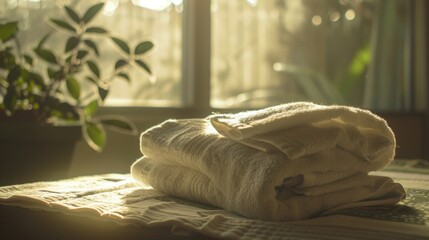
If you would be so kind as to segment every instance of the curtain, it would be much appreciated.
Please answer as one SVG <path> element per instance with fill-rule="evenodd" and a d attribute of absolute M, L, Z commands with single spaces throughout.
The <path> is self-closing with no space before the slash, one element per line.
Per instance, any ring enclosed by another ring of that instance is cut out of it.
<path fill-rule="evenodd" d="M 425 77 L 422 73 L 423 69 L 421 67 L 424 62 L 422 59 L 425 43 L 424 36 L 420 34 L 424 24 L 423 19 L 418 11 L 422 1 L 417 1 L 397 0 L 393 1 L 387 0 L 381 0 L 376 2 L 376 12 L 375 16 L 371 43 L 372 59 L 369 67 L 367 80 L 364 95 L 364 107 L 386 112 L 393 111 L 412 111 L 422 107 L 424 101 Z"/>

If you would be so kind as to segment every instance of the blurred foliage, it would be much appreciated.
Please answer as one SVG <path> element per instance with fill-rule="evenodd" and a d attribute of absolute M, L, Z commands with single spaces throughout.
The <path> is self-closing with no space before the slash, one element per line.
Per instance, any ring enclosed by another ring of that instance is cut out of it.
<path fill-rule="evenodd" d="M 149 41 L 142 41 L 133 48 L 125 41 L 118 37 L 111 36 L 108 30 L 101 26 L 92 26 L 91 22 L 104 7 L 104 3 L 98 3 L 86 9 L 82 15 L 69 6 L 64 6 L 65 19 L 50 18 L 48 22 L 54 31 L 48 34 L 41 39 L 31 53 L 22 53 L 19 39 L 19 22 L 0 22 L 0 118 L 9 122 L 21 122 L 37 124 L 60 124 L 70 122 L 77 122 L 81 124 L 84 138 L 90 147 L 97 151 L 101 151 L 106 141 L 105 126 L 128 133 L 136 134 L 137 130 L 132 122 L 120 116 L 113 116 L 98 118 L 94 115 L 108 95 L 112 81 L 116 79 L 122 79 L 128 82 L 131 81 L 127 71 L 132 65 L 151 74 L 151 69 L 140 57 L 153 48 L 153 43 Z M 110 40 L 118 47 L 121 57 L 115 60 L 112 76 L 103 76 L 97 61 L 100 57 L 99 41 L 94 38 L 102 38 Z M 51 49 L 49 42 L 51 36 L 56 33 L 66 34 L 67 38 L 64 44 L 64 49 Z M 88 82 L 92 87 L 84 87 Z"/>

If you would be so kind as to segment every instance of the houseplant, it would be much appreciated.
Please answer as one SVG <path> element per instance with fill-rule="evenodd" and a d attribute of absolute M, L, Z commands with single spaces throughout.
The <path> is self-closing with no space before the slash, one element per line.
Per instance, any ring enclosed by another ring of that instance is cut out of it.
<path fill-rule="evenodd" d="M 22 132 L 41 131 L 28 129 L 53 127 L 79 128 L 85 140 L 91 148 L 97 151 L 101 151 L 106 141 L 106 135 L 104 127 L 109 127 L 128 133 L 136 134 L 137 130 L 133 123 L 120 116 L 96 117 L 95 113 L 107 97 L 112 81 L 119 79 L 130 81 L 127 71 L 131 65 L 152 73 L 149 67 L 140 57 L 154 47 L 152 41 L 142 41 L 133 48 L 125 41 L 110 34 L 108 30 L 103 27 L 92 25 L 92 21 L 102 10 L 104 3 L 99 3 L 90 7 L 81 14 L 69 6 L 64 6 L 65 19 L 49 19 L 49 24 L 53 27 L 53 31 L 41 39 L 31 53 L 23 53 L 18 39 L 19 31 L 18 22 L 0 22 L 0 124 L 3 128 L 3 143 L 12 139 L 5 136 L 6 130 L 12 131 L 11 136 L 19 134 L 10 127 L 18 125 Z M 100 54 L 97 38 L 103 38 L 113 42 L 118 48 L 120 56 L 114 62 L 111 76 L 106 77 L 102 75 L 98 61 Z M 51 37 L 56 33 L 67 34 L 63 49 L 51 49 L 48 44 Z M 61 135 L 69 135 L 76 132 L 75 128 L 67 133 Z M 42 135 L 46 135 L 46 131 L 42 130 Z"/>

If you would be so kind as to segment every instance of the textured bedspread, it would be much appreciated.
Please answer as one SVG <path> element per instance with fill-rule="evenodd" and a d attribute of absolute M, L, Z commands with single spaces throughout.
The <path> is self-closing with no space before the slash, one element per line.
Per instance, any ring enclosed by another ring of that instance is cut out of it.
<path fill-rule="evenodd" d="M 42 182 L 19 185 L 0 187 L 0 204 L 49 211 L 59 211 L 71 215 L 86 216 L 92 218 L 117 222 L 122 225 L 127 224 L 134 224 L 147 227 L 156 226 L 171 226 L 172 234 L 185 235 L 197 232 L 216 238 L 237 239 L 282 239 L 286 238 L 301 239 L 314 239 L 321 236 L 332 239 L 429 239 L 429 175 L 416 173 L 380 172 L 399 182 L 406 188 L 407 198 L 398 205 L 379 207 L 365 207 L 345 210 L 334 215 L 326 216 L 298 222 L 273 222 L 248 219 L 218 208 L 172 197 L 156 191 L 149 186 L 145 187 L 138 185 L 128 174 L 111 174 L 81 177 L 52 182 Z"/>

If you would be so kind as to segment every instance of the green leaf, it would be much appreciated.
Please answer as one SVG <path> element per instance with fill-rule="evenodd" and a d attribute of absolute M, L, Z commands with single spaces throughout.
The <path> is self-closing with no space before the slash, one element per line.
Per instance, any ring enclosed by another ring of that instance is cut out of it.
<path fill-rule="evenodd" d="M 16 65 L 15 58 L 16 57 L 12 54 L 10 52 L 8 49 L 3 50 L 5 51 L 0 51 L 0 69 L 10 69 Z"/>
<path fill-rule="evenodd" d="M 106 98 L 108 94 L 109 90 L 102 87 L 98 87 L 98 92 L 101 100 L 104 101 Z"/>
<path fill-rule="evenodd" d="M 90 33 L 105 34 L 109 32 L 103 28 L 99 27 L 90 27 L 86 29 L 85 31 L 86 33 Z"/>
<path fill-rule="evenodd" d="M 99 107 L 99 100 L 97 99 L 92 101 L 85 107 L 84 111 L 87 117 L 88 116 L 92 116 L 96 111 Z"/>
<path fill-rule="evenodd" d="M 126 80 L 128 82 L 130 82 L 131 81 L 129 75 L 125 73 L 118 73 L 117 76 L 122 78 Z"/>
<path fill-rule="evenodd" d="M 77 59 L 81 59 L 85 58 L 88 54 L 89 52 L 85 50 L 79 50 L 77 54 Z"/>
<path fill-rule="evenodd" d="M 79 16 L 76 12 L 76 11 L 72 9 L 72 8 L 68 6 L 64 6 L 65 10 L 68 15 L 75 23 L 80 24 L 81 21 Z"/>
<path fill-rule="evenodd" d="M 90 147 L 99 152 L 102 151 L 106 141 L 106 134 L 102 125 L 101 124 L 88 121 L 86 121 L 83 128 L 83 134 L 84 138 Z"/>
<path fill-rule="evenodd" d="M 104 5 L 104 3 L 99 3 L 90 7 L 85 13 L 82 19 L 85 23 L 89 23 L 97 14 L 103 7 Z"/>
<path fill-rule="evenodd" d="M 87 64 L 92 73 L 97 77 L 98 80 L 100 77 L 100 71 L 96 63 L 92 61 L 87 61 Z"/>
<path fill-rule="evenodd" d="M 6 109 L 12 112 L 14 111 L 17 101 L 17 97 L 16 90 L 15 86 L 12 84 L 10 84 L 7 89 L 7 91 L 4 97 L 3 98 L 3 104 L 5 105 Z"/>
<path fill-rule="evenodd" d="M 150 74 L 151 74 L 151 71 L 148 65 L 142 60 L 137 59 L 137 60 L 134 61 L 139 65 L 139 66 L 145 70 Z"/>
<path fill-rule="evenodd" d="M 123 51 L 129 55 L 130 55 L 130 49 L 127 43 L 124 41 L 120 39 L 115 37 L 111 37 L 111 38 L 116 45 Z"/>
<path fill-rule="evenodd" d="M 71 36 L 67 41 L 65 49 L 65 53 L 66 53 L 73 50 L 78 46 L 80 41 L 79 38 L 75 37 L 76 36 Z"/>
<path fill-rule="evenodd" d="M 99 122 L 107 127 L 109 127 L 113 130 L 114 130 L 125 133 L 132 134 L 137 134 L 138 130 L 136 126 L 129 120 L 125 118 L 117 116 L 113 116 L 109 117 L 104 117 L 99 119 Z"/>
<path fill-rule="evenodd" d="M 55 70 L 51 68 L 47 68 L 47 73 L 49 78 L 52 79 L 53 79 L 57 76 L 58 72 Z"/>
<path fill-rule="evenodd" d="M 122 67 L 128 64 L 128 61 L 123 59 L 119 59 L 115 64 L 115 70 L 117 70 Z"/>
<path fill-rule="evenodd" d="M 16 66 L 12 68 L 9 72 L 7 76 L 7 81 L 10 83 L 14 82 L 18 79 L 21 74 L 21 67 L 17 65 Z"/>
<path fill-rule="evenodd" d="M 154 44 L 150 41 L 146 41 L 139 43 L 136 47 L 134 51 L 134 54 L 137 55 L 143 54 L 147 52 L 148 51 L 153 48 Z"/>
<path fill-rule="evenodd" d="M 73 26 L 66 22 L 62 20 L 56 19 L 50 19 L 51 22 L 54 23 L 54 26 L 58 26 L 61 29 L 63 29 L 71 32 L 76 33 L 77 31 Z"/>
<path fill-rule="evenodd" d="M 24 56 L 24 59 L 27 64 L 32 65 L 33 65 L 33 58 L 30 56 L 26 54 L 22 55 Z"/>
<path fill-rule="evenodd" d="M 67 77 L 66 82 L 67 89 L 69 93 L 74 99 L 79 100 L 81 91 L 79 82 L 73 77 L 69 76 L 71 77 Z"/>
<path fill-rule="evenodd" d="M 30 76 L 29 76 L 39 88 L 43 90 L 46 89 L 46 86 L 44 81 L 41 75 L 40 75 L 36 73 L 30 73 Z"/>
<path fill-rule="evenodd" d="M 57 59 L 53 52 L 49 50 L 41 48 L 38 48 L 34 49 L 35 54 L 44 60 L 50 63 L 57 64 Z"/>
<path fill-rule="evenodd" d="M 23 68 L 21 68 L 20 75 L 19 77 L 23 79 L 25 81 L 29 80 L 29 73 L 30 73 L 27 69 Z"/>
<path fill-rule="evenodd" d="M 98 83 L 93 77 L 87 76 L 86 79 L 92 83 L 96 84 L 98 87 Z"/>
<path fill-rule="evenodd" d="M 77 111 L 76 107 L 67 102 L 58 102 L 61 100 L 54 98 L 50 98 L 49 102 L 53 102 L 53 103 L 49 105 L 53 106 L 57 106 L 54 109 L 53 115 L 58 115 L 59 118 L 66 119 L 78 120 L 80 117 L 79 113 Z"/>
<path fill-rule="evenodd" d="M 11 39 L 18 31 L 18 22 L 14 21 L 15 22 L 9 22 L 4 24 L 0 24 L 0 40 L 3 42 L 5 42 Z"/>
<path fill-rule="evenodd" d="M 348 101 L 349 100 L 357 99 L 356 94 L 356 88 L 359 87 L 362 82 L 363 77 L 367 72 L 366 70 L 371 60 L 371 49 L 369 45 L 370 44 L 366 44 L 360 48 L 355 54 L 349 63 L 346 69 L 345 74 L 345 78 L 348 81 L 338 81 L 337 86 L 341 93 L 348 97 Z"/>
<path fill-rule="evenodd" d="M 35 48 L 39 49 L 42 49 L 44 44 L 45 44 L 45 43 L 49 38 L 51 35 L 51 33 L 46 34 L 43 38 L 42 38 L 38 44 L 39 45 Z"/>
<path fill-rule="evenodd" d="M 92 40 L 86 39 L 84 41 L 85 45 L 92 49 L 97 56 L 99 56 L 99 52 L 97 46 Z"/>

